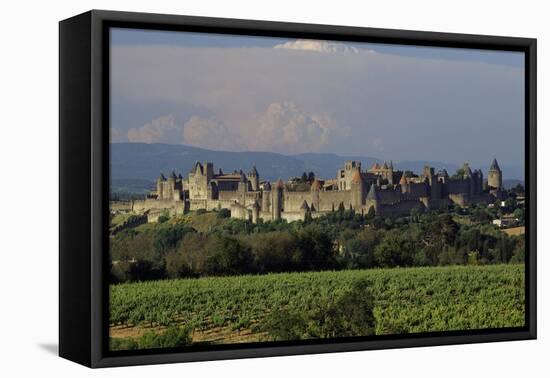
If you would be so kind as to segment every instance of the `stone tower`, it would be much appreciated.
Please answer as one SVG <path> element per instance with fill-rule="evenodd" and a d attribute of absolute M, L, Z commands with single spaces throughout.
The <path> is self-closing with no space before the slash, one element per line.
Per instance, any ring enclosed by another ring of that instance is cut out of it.
<path fill-rule="evenodd" d="M 315 179 L 311 186 L 311 196 L 312 198 L 311 211 L 318 211 L 320 208 L 320 194 L 321 186 L 320 182 L 316 179 Z"/>
<path fill-rule="evenodd" d="M 280 179 L 279 179 L 275 187 L 272 191 L 272 201 L 273 220 L 277 220 L 281 219 L 282 206 L 283 198 L 284 182 Z"/>
<path fill-rule="evenodd" d="M 488 171 L 488 185 L 490 189 L 495 189 L 499 190 L 502 189 L 502 172 L 500 168 L 496 159 L 497 158 L 493 159 L 492 163 Z"/>
<path fill-rule="evenodd" d="M 351 201 L 353 208 L 357 210 L 361 208 L 363 204 L 363 182 L 359 168 L 354 173 L 351 180 Z"/>
<path fill-rule="evenodd" d="M 345 161 L 344 169 L 340 169 L 337 174 L 338 184 L 338 190 L 342 191 L 351 189 L 351 179 L 356 169 L 361 170 L 361 163 L 357 161 Z"/>
<path fill-rule="evenodd" d="M 392 185 L 394 184 L 393 180 L 394 172 L 393 162 L 391 160 L 389 166 L 388 164 L 388 168 L 387 179 L 389 184 Z"/>
<path fill-rule="evenodd" d="M 163 186 L 166 179 L 163 173 L 162 172 L 157 180 L 157 198 L 160 199 L 158 200 L 163 199 Z"/>
<path fill-rule="evenodd" d="M 483 174 L 481 170 L 479 169 L 475 169 L 472 176 L 473 184 L 473 188 L 472 195 L 477 196 L 481 194 L 482 193 L 483 181 Z"/>
<path fill-rule="evenodd" d="M 248 187 L 248 183 L 247 179 L 242 171 L 240 171 L 240 179 L 238 185 L 238 193 L 239 203 L 244 206 L 245 204 L 246 198 L 246 194 Z"/>
<path fill-rule="evenodd" d="M 251 171 L 247 173 L 247 178 L 250 183 L 251 189 L 253 191 L 258 191 L 259 189 L 259 174 L 255 166 L 254 165 Z"/>
<path fill-rule="evenodd" d="M 432 184 L 434 180 L 434 168 L 429 166 L 425 166 L 423 170 L 423 176 L 426 181 L 427 178 L 429 185 L 433 185 Z"/>
<path fill-rule="evenodd" d="M 468 180 L 469 185 L 468 187 L 468 191 L 467 196 L 471 196 L 474 190 L 474 186 L 473 173 L 468 163 L 464 163 L 463 168 L 463 178 L 464 180 Z"/>
<path fill-rule="evenodd" d="M 259 215 L 259 210 L 260 208 L 257 202 L 255 200 L 252 206 L 252 222 L 253 224 L 257 224 L 258 223 Z"/>
<path fill-rule="evenodd" d="M 376 213 L 378 214 L 380 209 L 379 206 L 379 195 L 376 189 L 376 185 L 374 184 L 375 183 L 371 184 L 370 189 L 367 195 L 366 200 L 366 206 L 369 211 L 371 207 L 373 207 Z"/>
<path fill-rule="evenodd" d="M 401 193 L 407 193 L 409 190 L 409 185 L 404 173 L 403 174 L 399 182 L 399 184 L 401 189 Z"/>
<path fill-rule="evenodd" d="M 271 190 L 271 186 L 269 182 L 268 182 L 263 186 L 261 212 L 269 212 L 270 210 L 270 204 Z"/>

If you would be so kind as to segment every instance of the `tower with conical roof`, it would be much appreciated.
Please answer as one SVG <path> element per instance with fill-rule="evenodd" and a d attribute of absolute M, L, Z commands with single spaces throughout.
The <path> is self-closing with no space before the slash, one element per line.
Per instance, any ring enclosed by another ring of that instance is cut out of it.
<path fill-rule="evenodd" d="M 379 194 L 377 190 L 376 189 L 376 184 L 372 183 L 370 187 L 369 191 L 366 197 L 366 204 L 367 212 L 372 207 L 375 211 L 378 215 L 380 209 L 379 198 Z"/>
<path fill-rule="evenodd" d="M 394 162 L 390 161 L 387 172 L 386 177 L 387 175 L 386 179 L 387 179 L 389 184 L 392 185 L 394 184 L 394 170 L 393 163 Z"/>
<path fill-rule="evenodd" d="M 257 170 L 255 165 L 254 164 L 251 171 L 247 173 L 247 178 L 250 183 L 251 189 L 253 191 L 258 191 L 259 189 L 259 174 Z"/>
<path fill-rule="evenodd" d="M 497 158 L 494 158 L 490 167 L 488 171 L 488 185 L 490 189 L 494 189 L 501 190 L 502 188 L 502 172 L 500 168 L 496 159 Z"/>

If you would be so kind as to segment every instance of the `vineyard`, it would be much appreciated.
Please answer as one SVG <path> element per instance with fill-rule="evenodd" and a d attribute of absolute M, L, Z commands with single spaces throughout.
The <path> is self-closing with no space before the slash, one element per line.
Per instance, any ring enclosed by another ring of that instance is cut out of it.
<path fill-rule="evenodd" d="M 295 314 L 305 314 L 330 308 L 349 292 L 357 281 L 365 281 L 373 301 L 374 331 L 376 335 L 403 333 L 509 327 L 523 326 L 525 317 L 524 267 L 521 263 L 508 265 L 462 266 L 355 270 L 220 277 L 153 281 L 112 285 L 110 292 L 110 312 L 111 338 L 130 339 L 145 330 L 161 333 L 168 327 L 184 326 L 191 331 L 192 342 L 228 343 L 270 340 L 275 339 L 262 326 L 271 315 L 290 310 Z"/>

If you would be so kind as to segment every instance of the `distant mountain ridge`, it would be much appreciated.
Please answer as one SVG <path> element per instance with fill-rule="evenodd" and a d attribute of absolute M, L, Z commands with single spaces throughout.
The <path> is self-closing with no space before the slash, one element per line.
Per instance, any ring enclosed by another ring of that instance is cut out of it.
<path fill-rule="evenodd" d="M 135 179 L 155 181 L 161 172 L 167 174 L 173 170 L 185 176 L 194 166 L 197 161 L 213 161 L 215 172 L 220 168 L 225 172 L 241 169 L 246 173 L 255 165 L 262 179 L 273 181 L 279 178 L 287 179 L 294 176 L 299 176 L 304 172 L 313 172 L 319 177 L 327 179 L 336 177 L 337 172 L 346 160 L 356 160 L 361 162 L 364 169 L 369 167 L 376 162 L 381 163 L 382 159 L 366 156 L 344 156 L 328 153 L 306 153 L 294 155 L 286 155 L 269 152 L 241 152 L 217 151 L 184 145 L 163 144 L 125 143 L 112 143 L 111 148 L 111 177 L 112 181 Z M 425 165 L 430 165 L 437 170 L 445 168 L 451 174 L 455 172 L 459 166 L 455 164 L 435 161 L 393 161 L 395 169 L 404 170 L 410 170 L 419 174 Z M 512 175 L 506 170 L 509 168 L 502 166 L 505 179 L 523 177 L 516 175 Z M 482 167 L 485 174 L 488 167 Z"/>

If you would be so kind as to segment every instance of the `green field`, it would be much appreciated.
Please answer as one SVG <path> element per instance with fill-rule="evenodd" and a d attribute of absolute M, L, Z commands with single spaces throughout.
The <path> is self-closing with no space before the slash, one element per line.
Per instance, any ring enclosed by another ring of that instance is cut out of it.
<path fill-rule="evenodd" d="M 464 266 L 355 270 L 219 277 L 154 281 L 111 285 L 110 296 L 111 338 L 130 339 L 148 329 L 161 334 L 167 326 L 183 325 L 192 330 L 192 342 L 226 343 L 271 340 L 271 335 L 260 327 L 269 315 L 286 309 L 303 314 L 328 308 L 349 292 L 355 282 L 363 279 L 367 284 L 373 299 L 374 331 L 376 335 L 436 331 L 459 330 L 524 326 L 525 315 L 524 265 L 519 264 L 504 265 Z"/>

